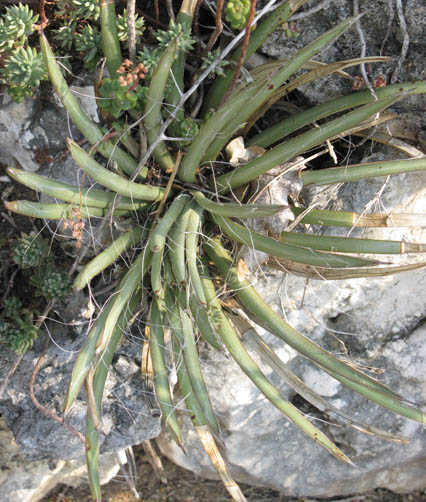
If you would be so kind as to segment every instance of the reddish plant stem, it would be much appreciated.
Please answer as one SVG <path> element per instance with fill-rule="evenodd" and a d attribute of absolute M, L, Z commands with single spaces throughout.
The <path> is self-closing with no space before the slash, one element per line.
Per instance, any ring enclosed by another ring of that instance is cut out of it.
<path fill-rule="evenodd" d="M 222 32 L 223 28 L 222 19 L 222 15 L 224 3 L 224 0 L 218 0 L 216 10 L 215 29 L 210 38 L 207 45 L 205 52 L 208 53 L 212 48 L 216 42 L 218 38 Z"/>
<path fill-rule="evenodd" d="M 154 8 L 155 18 L 157 25 L 159 22 L 159 7 L 158 0 L 154 0 Z"/>
<path fill-rule="evenodd" d="M 48 25 L 48 20 L 45 13 L 45 0 L 40 0 L 39 8 L 40 20 L 39 28 L 42 30 Z"/>
<path fill-rule="evenodd" d="M 197 3 L 195 4 L 194 15 L 192 23 L 192 29 L 194 32 L 195 38 L 199 39 L 200 33 L 200 27 L 198 23 L 198 18 L 200 14 L 200 9 L 201 5 L 203 2 L 203 0 L 197 0 Z"/>
<path fill-rule="evenodd" d="M 194 35 L 197 37 L 195 38 L 199 38 L 199 11 L 201 4 L 203 0 L 197 0 L 197 2 L 194 10 L 193 21 L 193 27 Z"/>
<path fill-rule="evenodd" d="M 251 32 L 251 24 L 254 18 L 256 9 L 256 0 L 251 0 L 250 10 L 246 25 L 245 32 L 241 48 L 241 53 L 237 63 L 237 67 L 232 80 L 226 92 L 219 103 L 219 107 L 223 105 L 229 98 L 237 82 L 240 75 L 242 66 L 245 59 L 246 54 L 250 38 Z"/>

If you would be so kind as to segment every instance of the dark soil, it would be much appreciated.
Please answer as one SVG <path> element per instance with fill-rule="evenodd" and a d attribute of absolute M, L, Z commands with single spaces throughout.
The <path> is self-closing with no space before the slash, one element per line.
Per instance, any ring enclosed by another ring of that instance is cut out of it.
<path fill-rule="evenodd" d="M 167 484 L 163 484 L 158 478 L 152 468 L 142 447 L 137 447 L 135 451 L 137 472 L 135 482 L 140 497 L 138 500 L 120 474 L 103 487 L 104 502 L 168 502 L 230 502 L 231 498 L 220 481 L 202 479 L 191 472 L 177 466 L 164 457 L 162 459 Z M 246 485 L 240 485 L 247 501 L 254 502 L 426 502 L 426 492 L 419 492 L 403 495 L 396 494 L 384 489 L 379 489 L 363 494 L 355 494 L 341 498 L 337 497 L 330 499 L 300 498 L 288 497 L 268 488 L 257 488 Z M 60 485 L 41 501 L 43 502 L 92 502 L 88 485 L 84 484 L 77 488 Z"/>

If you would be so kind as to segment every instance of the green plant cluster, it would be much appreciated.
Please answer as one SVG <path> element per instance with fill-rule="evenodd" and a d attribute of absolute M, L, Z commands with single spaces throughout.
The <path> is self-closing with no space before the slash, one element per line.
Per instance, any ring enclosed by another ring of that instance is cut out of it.
<path fill-rule="evenodd" d="M 226 21 L 230 23 L 232 28 L 236 30 L 240 30 L 244 29 L 247 23 L 251 3 L 250 0 L 228 0 L 225 9 L 225 17 Z"/>
<path fill-rule="evenodd" d="M 59 269 L 50 262 L 45 262 L 43 266 L 35 271 L 30 278 L 30 282 L 36 289 L 36 296 L 42 296 L 47 300 L 58 299 L 70 294 L 72 290 L 71 286 L 72 282 L 67 273 Z"/>
<path fill-rule="evenodd" d="M 360 64 L 371 64 L 383 60 L 382 56 L 354 59 L 332 64 L 315 64 L 315 56 L 355 24 L 357 17 L 338 24 L 298 51 L 290 61 L 273 61 L 252 70 L 248 78 L 235 83 L 235 69 L 242 60 L 240 47 L 229 54 L 231 64 L 207 86 L 200 78 L 203 44 L 193 42 L 192 25 L 197 1 L 183 0 L 177 19 L 167 31 L 157 33 L 157 46 L 141 50 L 139 65 L 129 62 L 116 32 L 115 2 L 100 2 L 100 37 L 111 42 L 103 45 L 106 66 L 112 76 L 100 88 L 108 104 L 98 106 L 115 117 L 123 113 L 123 121 L 112 124 L 116 131 L 127 131 L 117 140 L 90 119 L 75 96 L 70 92 L 47 37 L 41 33 L 40 43 L 50 80 L 70 116 L 92 147 L 86 150 L 69 138 L 67 143 L 71 156 L 86 176 L 107 190 L 88 190 L 13 168 L 6 170 L 12 178 L 41 193 L 61 198 L 65 203 L 44 204 L 28 201 L 8 201 L 5 208 L 30 217 L 60 219 L 75 213 L 81 218 L 112 217 L 120 229 L 122 217 L 132 226 L 82 268 L 74 280 L 73 289 L 80 290 L 127 252 L 133 257 L 89 332 L 83 347 L 76 359 L 64 403 L 64 414 L 74 405 L 84 384 L 87 393 L 86 456 L 93 501 L 100 502 L 99 455 L 102 398 L 108 370 L 123 332 L 141 303 L 147 305 L 145 342 L 146 366 L 153 369 L 145 375 L 156 395 L 165 426 L 178 446 L 185 444 L 177 409 L 185 409 L 214 466 L 234 500 L 244 502 L 244 496 L 232 477 L 214 442 L 222 433 L 205 383 L 198 351 L 200 344 L 207 344 L 214 350 L 227 352 L 263 395 L 310 438 L 340 461 L 351 463 L 343 451 L 280 392 L 248 353 L 244 344 L 250 336 L 259 354 L 295 392 L 341 424 L 385 439 L 402 442 L 406 439 L 363 422 L 336 408 L 303 383 L 259 336 L 249 335 L 246 325 L 263 327 L 341 384 L 398 415 L 426 424 L 426 413 L 377 379 L 316 344 L 282 319 L 254 289 L 238 252 L 243 245 L 271 256 L 270 264 L 315 280 L 335 280 L 386 275 L 423 266 L 418 263 L 394 267 L 376 256 L 426 252 L 426 244 L 312 234 L 304 225 L 352 227 L 426 226 L 425 218 L 420 215 L 394 214 L 362 214 L 306 208 L 294 197 L 285 206 L 256 203 L 259 177 L 281 166 L 283 176 L 291 160 L 315 150 L 319 156 L 329 152 L 331 142 L 377 122 L 383 111 L 407 95 L 426 93 L 426 82 L 402 82 L 377 89 L 374 97 L 368 90 L 339 97 L 280 120 L 277 124 L 260 129 L 258 120 L 279 100 L 300 86 Z M 373 163 L 346 165 L 315 170 L 300 167 L 299 175 L 302 186 L 323 186 L 375 177 L 426 170 L 424 157 Z M 274 30 L 281 26 L 308 0 L 286 0 L 254 27 L 245 54 L 246 62 Z M 246 220 L 271 217 L 283 210 L 290 210 L 304 230 L 283 232 L 272 236 L 251 229 Z M 33 282 L 47 299 L 67 291 L 65 279 L 53 269 L 42 279 L 36 276 Z M 174 362 L 181 396 L 172 395 L 168 363 Z M 229 160 L 229 146 L 240 136 L 241 153 Z M 60 2 L 93 12 L 93 2 Z M 170 331 L 170 345 L 165 344 L 165 326 Z M 143 99 L 137 95 L 137 85 L 144 88 Z M 93 155 L 95 151 L 105 159 L 103 163 Z M 133 122 L 142 127 L 126 127 Z"/>
<path fill-rule="evenodd" d="M 41 54 L 36 48 L 29 45 L 28 38 L 35 30 L 34 26 L 38 19 L 38 14 L 34 15 L 27 5 L 20 4 L 6 7 L 5 12 L 0 18 L 0 51 L 5 57 L 4 67 L 0 69 L 0 82 L 7 85 L 9 94 L 16 102 L 20 102 L 25 98 L 32 96 L 34 88 L 38 87 L 42 80 L 47 80 L 47 73 L 43 58 Z"/>
<path fill-rule="evenodd" d="M 0 52 L 9 51 L 17 47 L 21 47 L 25 45 L 27 41 L 27 37 L 32 34 L 34 30 L 34 26 L 38 19 L 38 14 L 34 15 L 32 10 L 29 9 L 28 5 L 19 4 L 6 7 L 5 12 L 0 18 Z"/>
<path fill-rule="evenodd" d="M 4 54 L 4 66 L 0 70 L 0 82 L 6 86 L 9 94 L 14 101 L 19 102 L 26 98 L 31 97 L 42 80 L 47 80 L 46 68 L 41 54 L 34 46 L 30 46 L 28 38 L 35 33 L 34 27 L 39 17 L 26 5 L 19 4 L 4 8 L 4 13 L 0 17 L 0 53 Z M 90 71 L 94 71 L 101 55 L 101 39 L 99 31 L 99 22 L 100 6 L 98 0 L 59 0 L 56 5 L 57 11 L 56 19 L 61 23 L 58 28 L 52 30 L 54 42 L 65 52 L 63 62 L 67 66 L 70 55 L 73 49 L 81 53 L 84 67 Z M 126 8 L 123 13 L 117 16 L 116 23 L 119 41 L 125 43 L 128 38 L 128 33 L 126 17 Z M 144 19 L 136 14 L 135 19 L 135 31 L 138 38 L 142 35 L 145 27 Z"/>
<path fill-rule="evenodd" d="M 113 79 L 107 78 L 103 79 L 102 85 L 99 89 L 99 95 L 98 104 L 100 108 L 111 115 L 116 118 L 124 111 L 133 110 L 137 112 L 142 110 L 145 102 L 145 97 L 147 88 L 143 85 L 130 83 L 128 84 L 123 84 L 117 77 Z"/>
<path fill-rule="evenodd" d="M 49 253 L 48 241 L 33 233 L 28 235 L 23 233 L 13 246 L 12 257 L 13 261 L 23 270 L 28 272 L 30 282 L 36 289 L 36 296 L 42 296 L 48 300 L 63 297 L 71 292 L 71 280 L 65 272 L 61 270 L 55 265 L 54 260 Z"/>
<path fill-rule="evenodd" d="M 40 330 L 34 325 L 33 321 L 34 313 L 27 309 L 22 308 L 22 303 L 18 297 L 11 296 L 5 300 L 3 308 L 0 314 L 0 344 L 6 348 L 19 354 L 25 353 L 33 344 L 35 340 L 40 334 Z"/>
<path fill-rule="evenodd" d="M 22 232 L 21 238 L 17 240 L 13 246 L 13 260 L 20 268 L 24 269 L 40 267 L 47 257 L 48 255 L 48 244 L 46 240 L 32 234 L 29 235 Z"/>
<path fill-rule="evenodd" d="M 47 301 L 57 298 L 62 298 L 72 291 L 70 278 L 65 272 L 57 268 L 49 252 L 48 241 L 33 233 L 29 234 L 22 233 L 21 237 L 12 246 L 12 259 L 22 271 L 22 277 L 34 287 L 34 297 L 43 296 Z M 35 315 L 34 309 L 24 308 L 21 299 L 14 294 L 5 299 L 3 308 L 0 314 L 0 344 L 6 348 L 20 354 L 24 353 L 27 349 L 32 347 L 35 339 L 40 335 L 41 331 L 33 322 Z"/>
<path fill-rule="evenodd" d="M 84 67 L 90 71 L 94 70 L 101 56 L 101 39 L 99 31 L 99 27 L 100 5 L 98 0 L 63 0 L 58 2 L 58 17 L 64 19 L 60 27 L 54 31 L 54 39 L 59 45 L 63 49 L 70 53 L 73 47 L 83 55 L 83 61 Z M 126 9 L 124 9 L 122 14 L 118 15 L 116 19 L 116 28 L 119 42 L 126 42 L 128 39 L 128 31 L 126 17 Z M 139 37 L 143 34 L 145 27 L 145 23 L 143 18 L 136 14 L 134 19 L 136 36 Z"/>
<path fill-rule="evenodd" d="M 203 70 L 207 69 L 209 66 L 215 62 L 216 64 L 213 70 L 209 75 L 209 79 L 213 79 L 217 76 L 225 76 L 224 68 L 229 64 L 228 61 L 224 60 L 217 62 L 220 55 L 220 49 L 218 48 L 212 51 L 209 51 L 207 55 L 202 57 L 202 63 L 200 69 Z"/>
<path fill-rule="evenodd" d="M 127 15 L 127 11 L 128 10 L 124 9 L 123 13 L 117 16 L 117 35 L 120 42 L 127 42 L 128 38 Z M 134 18 L 135 32 L 135 36 L 139 39 L 142 35 L 145 29 L 145 21 L 143 17 L 141 17 L 136 13 Z"/>
<path fill-rule="evenodd" d="M 178 135 L 184 138 L 188 138 L 187 140 L 179 141 L 179 146 L 186 147 L 190 145 L 192 138 L 198 134 L 199 130 L 199 126 L 195 120 L 190 117 L 188 117 L 183 120 L 178 122 L 177 126 L 178 128 Z"/>
<path fill-rule="evenodd" d="M 86 68 L 92 71 L 94 70 L 100 58 L 101 42 L 101 37 L 98 29 L 88 24 L 79 32 L 75 36 L 75 48 L 84 55 L 83 59 L 84 65 Z"/>

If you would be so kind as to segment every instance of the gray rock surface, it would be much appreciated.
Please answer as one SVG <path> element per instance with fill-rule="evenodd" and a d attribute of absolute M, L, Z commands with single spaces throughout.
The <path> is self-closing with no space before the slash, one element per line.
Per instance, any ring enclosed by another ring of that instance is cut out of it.
<path fill-rule="evenodd" d="M 20 104 L 11 101 L 4 95 L 2 106 L 0 110 L 0 140 L 2 147 L 0 154 L 0 162 L 9 165 L 14 165 L 15 161 L 24 169 L 30 171 L 36 171 L 39 167 L 37 163 L 34 159 L 34 153 L 28 143 L 28 140 L 32 138 L 32 134 L 25 129 L 29 126 L 30 118 L 34 112 L 35 105 L 35 101 L 31 100 L 25 100 Z"/>
<path fill-rule="evenodd" d="M 84 452 L 84 446 L 77 437 L 35 407 L 29 396 L 29 384 L 32 372 L 44 343 L 41 339 L 26 354 L 16 373 L 10 380 L 0 403 L 0 412 L 14 436 L 17 443 L 23 450 L 28 460 L 55 459 L 72 459 L 80 457 Z M 126 335 L 132 337 L 132 343 L 125 342 L 118 351 L 114 361 L 119 365 L 110 374 L 107 380 L 103 405 L 101 451 L 116 451 L 156 436 L 160 429 L 159 420 L 152 417 L 145 399 L 140 380 L 140 370 L 137 362 L 140 358 L 137 340 L 139 332 Z M 85 339 L 88 323 L 82 316 L 82 312 L 88 305 L 81 296 L 79 301 L 68 298 L 66 307 L 62 305 L 67 314 L 62 323 L 49 321 L 46 327 L 52 341 L 43 364 L 37 377 L 34 389 L 36 396 L 43 405 L 60 415 L 74 360 Z M 85 403 L 82 395 L 67 414 L 67 422 L 78 430 L 84 432 L 85 424 Z M 3 350 L 0 354 L 0 381 L 3 381 L 14 359 L 13 354 Z M 73 304 L 75 311 L 71 311 Z"/>
<path fill-rule="evenodd" d="M 1 465 L 0 476 L 0 494 L 2 502 L 37 502 L 58 484 L 62 483 L 72 486 L 78 486 L 85 480 L 87 473 L 84 459 L 72 460 L 29 461 L 15 441 L 12 434 L 6 425 L 4 419 L 0 419 L 0 461 Z M 108 482 L 119 470 L 119 465 L 113 453 L 105 453 L 100 459 L 101 484 Z"/>
<path fill-rule="evenodd" d="M 67 135 L 77 141 L 83 137 L 68 118 L 65 110 L 56 95 L 45 97 L 41 91 L 37 90 L 33 98 L 26 99 L 21 103 L 15 103 L 5 92 L 1 98 L 0 107 L 0 142 L 2 146 L 0 153 L 0 162 L 8 166 L 19 167 L 25 170 L 34 172 L 60 154 L 67 151 L 65 140 Z M 95 105 L 93 85 L 84 85 L 84 79 L 79 79 L 79 86 L 73 85 L 71 89 L 94 120 L 98 120 Z"/>

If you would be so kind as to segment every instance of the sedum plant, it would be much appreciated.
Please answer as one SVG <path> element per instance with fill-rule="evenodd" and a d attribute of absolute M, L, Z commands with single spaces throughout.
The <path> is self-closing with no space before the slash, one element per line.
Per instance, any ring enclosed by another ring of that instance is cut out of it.
<path fill-rule="evenodd" d="M 34 297 L 43 296 L 47 301 L 62 298 L 71 292 L 71 280 L 66 273 L 55 266 L 54 259 L 49 253 L 48 239 L 43 239 L 38 233 L 32 232 L 28 234 L 22 233 L 20 238 L 16 240 L 12 246 L 12 260 L 22 271 L 22 279 L 35 288 Z M 18 354 L 22 354 L 32 347 L 35 340 L 41 333 L 39 326 L 34 321 L 34 316 L 37 310 L 33 308 L 24 308 L 21 299 L 13 295 L 3 298 L 2 310 L 0 314 L 0 344 L 9 350 L 14 351 Z M 20 298 L 24 298 L 22 292 Z"/>
<path fill-rule="evenodd" d="M 39 269 L 33 273 L 30 279 L 30 283 L 36 288 L 36 296 L 43 296 L 46 300 L 59 299 L 71 293 L 71 281 L 66 272 L 57 268 L 49 262 L 47 262 Z"/>
<path fill-rule="evenodd" d="M 122 15 L 117 15 L 117 33 L 118 39 L 122 42 L 127 42 L 128 38 L 127 14 L 127 10 L 125 8 Z M 141 17 L 136 13 L 134 18 L 135 28 L 135 36 L 139 37 L 143 34 L 145 27 L 145 21 L 143 17 Z"/>
<path fill-rule="evenodd" d="M 12 257 L 13 261 L 23 269 L 26 269 L 40 266 L 46 258 L 48 254 L 48 244 L 46 240 L 38 236 L 33 233 L 29 234 L 22 233 L 21 238 L 16 241 L 13 247 L 13 255 Z"/>
<path fill-rule="evenodd" d="M 0 18 L 0 52 L 23 46 L 26 42 L 29 35 L 33 33 L 34 29 L 34 25 L 38 19 L 38 15 L 33 15 L 33 11 L 29 9 L 28 5 L 19 4 L 6 7 L 5 12 Z"/>
<path fill-rule="evenodd" d="M 284 23 L 306 0 L 286 1 L 269 14 L 270 4 L 260 12 L 246 49 L 229 47 L 190 85 L 185 77 L 185 64 L 194 44 L 190 33 L 196 1 L 184 0 L 176 20 L 168 32 L 157 33 L 156 64 L 143 64 L 150 74 L 139 83 L 145 87 L 142 109 L 126 105 L 118 111 L 110 107 L 113 116 L 123 117 L 127 109 L 134 121 L 142 125 L 138 134 L 121 135 L 121 146 L 90 119 L 68 87 L 44 33 L 39 40 L 51 82 L 75 124 L 93 147 L 88 152 L 69 139 L 68 150 L 85 175 L 109 190 L 88 190 L 9 167 L 9 176 L 35 190 L 62 199 L 64 204 L 43 204 L 26 201 L 6 202 L 7 209 L 33 217 L 62 219 L 77 211 L 80 217 L 133 218 L 133 226 L 80 270 L 74 281 L 74 288 L 80 291 L 127 250 L 134 249 L 135 258 L 100 313 L 76 359 L 64 405 L 64 415 L 72 407 L 84 384 L 87 405 L 86 450 L 89 479 L 94 501 L 101 501 L 98 467 L 103 390 L 110 365 L 123 331 L 142 302 L 149 306 L 142 359 L 146 380 L 154 389 L 166 428 L 178 445 L 184 444 L 175 403 L 179 402 L 168 379 L 167 361 L 171 358 L 176 367 L 179 389 L 197 434 L 234 501 L 246 500 L 231 476 L 215 443 L 222 433 L 205 386 L 198 355 L 198 345 L 205 342 L 215 350 L 226 351 L 267 398 L 295 425 L 339 460 L 350 463 L 348 457 L 300 411 L 283 397 L 247 352 L 241 340 L 243 317 L 234 314 L 236 302 L 251 322 L 261 325 L 329 375 L 373 402 L 411 420 L 426 424 L 426 414 L 387 386 L 320 347 L 281 319 L 259 296 L 244 273 L 244 263 L 237 257 L 240 244 L 270 255 L 290 271 L 318 278 L 338 279 L 384 275 L 425 265 L 421 263 L 396 267 L 377 259 L 378 254 L 425 253 L 426 245 L 366 239 L 321 237 L 302 232 L 283 231 L 280 235 L 266 235 L 248 228 L 246 219 L 267 218 L 287 209 L 303 224 L 348 226 L 386 226 L 390 217 L 394 226 L 426 226 L 426 219 L 420 215 L 359 214 L 305 209 L 292 200 L 288 205 L 265 205 L 248 202 L 247 187 L 261 175 L 281 165 L 281 176 L 289 169 L 288 161 L 357 128 L 367 128 L 384 110 L 407 95 L 426 92 L 426 82 L 400 83 L 377 89 L 375 97 L 368 91 L 337 98 L 282 120 L 279 124 L 252 134 L 241 154 L 227 162 L 224 151 L 233 138 L 253 131 L 253 125 L 277 100 L 300 85 L 351 66 L 384 60 L 380 58 L 358 59 L 320 66 L 310 60 L 354 24 L 356 17 L 339 24 L 299 51 L 290 61 L 277 61 L 252 69 L 249 79 L 236 82 L 235 67 L 253 54 L 273 30 Z M 329 184 L 426 169 L 425 158 L 352 165 L 315 171 L 299 170 L 299 178 L 304 185 Z M 282 378 L 308 401 L 358 430 L 393 441 L 405 440 L 372 425 L 358 422 L 350 414 L 334 408 L 305 385 L 259 339 L 256 346 Z M 118 36 L 113 2 L 101 2 L 99 6 L 104 54 L 111 78 L 118 80 L 124 63 Z M 222 76 L 217 76 L 202 100 L 203 121 L 191 117 L 189 99 L 226 56 L 230 62 Z M 116 100 L 112 92 L 103 94 L 105 99 Z M 102 164 L 94 151 L 107 159 Z"/>
<path fill-rule="evenodd" d="M 225 17 L 226 21 L 230 23 L 232 28 L 236 30 L 240 30 L 244 29 L 247 23 L 251 3 L 250 0 L 228 0 L 225 9 Z"/>
<path fill-rule="evenodd" d="M 9 57 L 6 62 L 3 74 L 5 75 L 9 85 L 9 94 L 19 103 L 23 98 L 31 96 L 35 87 L 38 87 L 42 80 L 47 80 L 47 73 L 42 54 L 32 47 L 20 47 L 13 52 Z"/>
<path fill-rule="evenodd" d="M 0 344 L 7 349 L 15 352 L 18 354 L 22 354 L 32 347 L 35 340 L 40 334 L 40 330 L 33 323 L 33 312 L 27 309 L 22 308 L 22 303 L 17 296 L 11 296 L 4 301 L 3 310 L 0 315 Z"/>
<path fill-rule="evenodd" d="M 5 83 L 8 87 L 8 92 L 12 99 L 19 103 L 25 98 L 32 96 L 34 88 L 39 86 L 41 80 L 47 80 L 47 75 L 42 55 L 33 47 L 28 47 L 28 36 L 34 32 L 36 23 L 38 19 L 38 15 L 33 15 L 33 11 L 29 9 L 28 5 L 19 4 L 6 8 L 4 13 L 0 18 L 0 52 L 5 58 L 4 67 L 0 69 L 0 82 Z"/>

